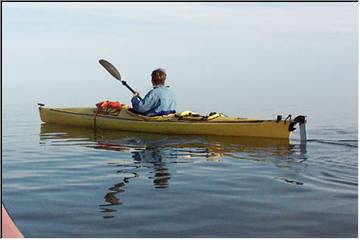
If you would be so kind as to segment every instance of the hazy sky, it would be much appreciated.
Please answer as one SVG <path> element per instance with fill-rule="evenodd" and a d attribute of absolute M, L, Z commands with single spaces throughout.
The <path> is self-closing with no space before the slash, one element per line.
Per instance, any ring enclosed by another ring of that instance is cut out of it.
<path fill-rule="evenodd" d="M 151 88 L 150 72 L 157 67 L 166 68 L 168 75 L 168 84 L 175 90 L 180 111 L 190 109 L 204 113 L 214 110 L 240 115 L 258 114 L 257 109 L 278 113 L 281 107 L 286 111 L 300 112 L 315 108 L 320 110 L 330 106 L 329 111 L 357 111 L 358 37 L 358 3 L 8 3 L 2 3 L 3 9 L 3 90 L 6 102 L 21 97 L 35 103 L 41 101 L 54 106 L 90 106 L 98 101 L 106 99 L 129 102 L 131 94 L 106 72 L 98 63 L 99 58 L 106 58 L 117 67 L 131 86 L 144 94 Z"/>

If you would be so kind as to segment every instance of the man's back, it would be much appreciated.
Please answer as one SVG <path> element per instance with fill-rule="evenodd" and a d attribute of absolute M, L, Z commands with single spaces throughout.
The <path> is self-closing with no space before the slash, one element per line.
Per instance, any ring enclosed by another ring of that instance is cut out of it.
<path fill-rule="evenodd" d="M 132 104 L 135 111 L 143 114 L 149 116 L 166 115 L 164 114 L 174 113 L 176 108 L 176 101 L 175 96 L 168 86 L 161 85 L 157 85 L 148 93 L 142 101 L 137 98 L 132 98 Z"/>

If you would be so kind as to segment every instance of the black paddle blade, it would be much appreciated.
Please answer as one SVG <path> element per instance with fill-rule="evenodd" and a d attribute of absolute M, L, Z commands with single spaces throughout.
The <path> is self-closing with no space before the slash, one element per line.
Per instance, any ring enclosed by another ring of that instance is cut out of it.
<path fill-rule="evenodd" d="M 114 66 L 109 62 L 103 59 L 100 59 L 99 62 L 112 76 L 121 81 L 121 76 L 119 72 L 116 68 L 115 66 Z"/>

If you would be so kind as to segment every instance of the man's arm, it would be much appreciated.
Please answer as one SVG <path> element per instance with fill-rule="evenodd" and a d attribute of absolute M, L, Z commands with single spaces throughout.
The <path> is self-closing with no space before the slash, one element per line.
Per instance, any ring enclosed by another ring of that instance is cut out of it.
<path fill-rule="evenodd" d="M 150 91 L 145 97 L 142 101 L 136 95 L 131 99 L 134 110 L 138 112 L 145 113 L 151 110 L 154 106 L 156 102 L 156 98 L 154 93 L 152 92 L 154 91 Z"/>

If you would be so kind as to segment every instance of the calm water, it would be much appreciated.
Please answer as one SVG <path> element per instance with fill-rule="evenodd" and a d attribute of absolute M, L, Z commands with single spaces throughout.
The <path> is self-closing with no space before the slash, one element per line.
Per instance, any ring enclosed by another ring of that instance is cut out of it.
<path fill-rule="evenodd" d="M 357 128 L 324 124 L 314 128 L 309 120 L 308 132 L 310 139 L 306 146 L 300 144 L 296 132 L 290 142 L 221 137 L 160 135 L 107 131 L 98 131 L 96 135 L 89 129 L 40 124 L 36 106 L 27 108 L 21 112 L 18 107 L 4 107 L 3 126 L 3 200 L 24 235 L 28 237 L 356 237 L 358 230 L 357 216 L 358 208 Z"/>
<path fill-rule="evenodd" d="M 26 237 L 357 237 L 358 230 L 358 3 L 150 3 L 28 3 L 2 3 L 2 200 Z M 98 131 L 96 136 L 92 130 L 40 124 L 36 103 L 42 102 L 52 107 L 94 106 L 98 102 L 108 99 L 130 103 L 131 94 L 98 64 L 99 58 L 105 58 L 116 66 L 125 80 L 143 96 L 151 87 L 150 72 L 160 66 L 167 70 L 167 83 L 175 92 L 179 111 L 191 110 L 202 114 L 217 111 L 231 116 L 272 119 L 278 114 L 308 115 L 308 140 L 306 146 L 299 144 L 297 131 L 288 142 L 232 138 L 155 135 L 105 131 Z"/>

